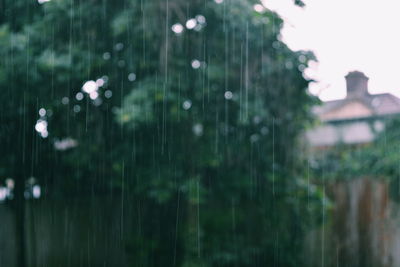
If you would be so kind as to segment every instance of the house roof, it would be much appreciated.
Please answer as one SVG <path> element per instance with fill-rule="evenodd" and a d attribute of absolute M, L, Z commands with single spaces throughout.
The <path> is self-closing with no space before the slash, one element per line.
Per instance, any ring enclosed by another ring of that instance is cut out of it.
<path fill-rule="evenodd" d="M 344 99 L 326 102 L 319 106 L 314 107 L 313 111 L 323 123 L 312 129 L 306 131 L 306 137 L 311 146 L 316 147 L 328 147 L 337 144 L 341 142 L 345 144 L 359 144 L 371 142 L 374 138 L 375 134 L 384 128 L 384 124 L 379 120 L 374 121 L 372 125 L 367 120 L 370 118 L 384 117 L 396 114 L 400 114 L 400 99 L 393 95 L 388 93 L 371 95 L 368 91 L 368 77 L 360 72 L 351 72 L 346 76 L 347 90 L 347 95 Z"/>
<path fill-rule="evenodd" d="M 313 111 L 323 122 L 332 121 L 337 121 L 353 119 L 373 117 L 391 115 L 400 113 L 400 99 L 393 95 L 388 93 L 371 95 L 368 91 L 368 82 L 369 78 L 363 73 L 358 71 L 354 71 L 345 76 L 347 88 L 347 95 L 345 99 L 325 102 L 323 105 L 315 107 Z"/>
<path fill-rule="evenodd" d="M 352 97 L 339 100 L 325 102 L 323 105 L 315 107 L 312 111 L 323 121 L 333 121 L 351 119 L 370 117 L 390 115 L 400 113 L 400 99 L 393 95 L 388 93 L 380 94 L 373 95 L 367 94 L 357 97 Z M 362 112 L 362 107 L 363 107 L 371 112 Z M 358 106 L 355 106 L 357 102 Z M 352 106 L 352 108 L 348 107 Z"/>

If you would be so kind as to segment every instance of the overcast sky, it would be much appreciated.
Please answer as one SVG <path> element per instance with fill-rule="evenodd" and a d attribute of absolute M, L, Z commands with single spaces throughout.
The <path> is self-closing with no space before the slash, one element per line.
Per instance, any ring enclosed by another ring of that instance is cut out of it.
<path fill-rule="evenodd" d="M 320 82 L 309 89 L 314 93 L 320 92 L 319 95 L 322 100 L 328 100 L 341 98 L 345 97 L 345 82 L 344 77 L 349 71 L 358 70 L 364 72 L 369 78 L 369 89 L 370 93 L 390 92 L 400 97 L 400 0 L 305 0 L 306 7 L 302 8 L 293 6 L 293 0 L 263 0 L 264 5 L 268 8 L 276 11 L 285 19 L 285 25 L 282 34 L 283 41 L 293 50 L 313 50 L 319 61 L 309 72 Z"/>

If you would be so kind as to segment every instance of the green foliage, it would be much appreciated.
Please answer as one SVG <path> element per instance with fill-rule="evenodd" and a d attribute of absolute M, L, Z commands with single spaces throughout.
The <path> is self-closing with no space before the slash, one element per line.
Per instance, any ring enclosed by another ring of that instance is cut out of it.
<path fill-rule="evenodd" d="M 315 161 L 314 171 L 316 176 L 323 176 L 328 179 L 347 179 L 365 177 L 376 177 L 386 179 L 398 179 L 400 172 L 399 165 L 400 157 L 398 152 L 400 148 L 399 137 L 400 121 L 398 117 L 394 116 L 381 121 L 386 125 L 383 131 L 375 133 L 376 137 L 373 143 L 353 146 L 339 145 L 318 155 L 319 159 Z M 370 128 L 373 129 L 373 123 L 371 122 Z"/>
<path fill-rule="evenodd" d="M 306 92 L 307 82 L 298 69 L 304 68 L 302 58 L 314 59 L 312 55 L 305 52 L 293 53 L 277 37 L 282 21 L 272 12 L 261 14 L 254 11 L 252 5 L 246 1 L 233 1 L 226 5 L 219 5 L 212 1 L 191 3 L 188 15 L 182 17 L 187 7 L 184 1 L 169 1 L 170 8 L 168 12 L 164 4 L 154 6 L 149 2 L 147 12 L 159 14 L 144 30 L 140 26 L 128 28 L 123 23 L 141 16 L 140 12 L 129 17 L 125 13 L 113 21 L 114 34 L 124 43 L 133 38 L 144 36 L 147 44 L 134 51 L 145 51 L 146 55 L 158 55 L 146 58 L 146 71 L 140 71 L 144 59 L 139 58 L 133 68 L 138 71 L 138 79 L 128 91 L 122 105 L 117 111 L 116 118 L 126 130 L 128 149 L 135 147 L 134 158 L 129 165 L 137 180 L 134 187 L 137 195 L 161 207 L 175 207 L 178 194 L 182 202 L 184 228 L 179 233 L 179 237 L 185 248 L 178 252 L 179 260 L 185 266 L 232 266 L 250 266 L 256 258 L 261 266 L 273 262 L 285 266 L 294 266 L 301 262 L 299 253 L 303 233 L 312 222 L 320 221 L 318 216 L 311 218 L 320 206 L 321 195 L 318 190 L 311 193 L 302 179 L 303 167 L 299 160 L 296 142 L 304 124 L 310 121 L 309 108 L 315 102 Z M 182 34 L 174 34 L 170 29 L 175 22 L 184 25 L 187 20 L 201 14 L 207 22 L 198 31 L 185 29 Z M 173 245 L 167 240 L 154 249 L 153 254 Z M 132 52 L 128 49 L 123 51 L 127 58 Z M 155 210 L 146 221 L 159 212 Z M 174 215 L 176 211 L 172 209 L 170 216 Z M 137 10 L 133 1 L 132 10 Z"/>
<path fill-rule="evenodd" d="M 309 185 L 297 140 L 305 125 L 311 122 L 310 108 L 316 101 L 306 91 L 309 82 L 303 78 L 302 71 L 313 57 L 312 53 L 292 51 L 278 39 L 282 21 L 276 14 L 267 10 L 261 14 L 254 10 L 252 1 L 225 0 L 221 5 L 212 0 L 80 1 L 54 0 L 42 5 L 32 3 L 28 15 L 20 19 L 13 18 L 8 12 L 21 12 L 22 1 L 6 1 L 10 9 L 0 12 L 0 54 L 4 60 L 0 62 L 0 86 L 3 90 L 0 116 L 1 128 L 1 145 L 8 157 L 0 160 L 1 176 L 18 176 L 17 168 L 40 179 L 51 196 L 99 194 L 116 190 L 131 195 L 137 205 L 142 206 L 140 216 L 128 227 L 139 231 L 123 239 L 134 266 L 300 266 L 303 235 L 310 225 L 319 221 L 322 193 Z M 82 101 L 76 97 L 85 82 L 103 78 L 106 84 L 99 89 L 100 98 L 92 101 L 86 93 Z M 40 107 L 47 109 L 48 138 L 41 138 L 34 129 Z M 69 136 L 78 142 L 78 146 L 64 151 L 54 150 L 55 142 Z M 170 29 L 176 22 L 184 26 L 190 18 L 196 19 L 196 27 L 176 34 Z M 104 97 L 105 90 L 112 90 L 112 98 Z"/>

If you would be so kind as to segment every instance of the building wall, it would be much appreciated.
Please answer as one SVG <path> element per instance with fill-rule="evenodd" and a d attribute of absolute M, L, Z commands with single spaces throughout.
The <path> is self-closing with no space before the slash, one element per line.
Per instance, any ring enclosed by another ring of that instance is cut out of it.
<path fill-rule="evenodd" d="M 383 121 L 379 120 L 372 121 L 365 120 L 360 121 L 355 121 L 336 123 L 325 123 L 310 130 L 306 134 L 306 138 L 311 146 L 316 147 L 322 147 L 331 146 L 342 143 L 343 144 L 354 144 L 367 143 L 372 142 L 374 138 L 376 133 L 381 131 L 384 129 L 384 125 Z"/>

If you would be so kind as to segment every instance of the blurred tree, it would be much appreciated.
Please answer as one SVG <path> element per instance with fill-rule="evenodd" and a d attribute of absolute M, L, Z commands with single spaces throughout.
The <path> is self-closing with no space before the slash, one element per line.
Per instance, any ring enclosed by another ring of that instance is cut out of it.
<path fill-rule="evenodd" d="M 301 265 L 301 242 L 306 226 L 316 219 L 315 212 L 318 196 L 308 194 L 300 152 L 297 143 L 299 134 L 310 120 L 309 109 L 315 100 L 306 92 L 308 82 L 301 74 L 313 54 L 292 51 L 278 38 L 283 20 L 257 2 L 242 0 L 189 1 L 177 0 L 76 1 L 58 0 L 33 2 L 1 0 L 0 16 L 0 86 L 3 90 L 0 117 L 0 143 L 4 157 L 0 158 L 0 176 L 16 179 L 16 209 L 19 213 L 18 226 L 20 237 L 20 266 L 24 266 L 24 193 L 27 177 L 34 176 L 46 187 L 47 197 L 74 195 L 101 194 L 117 189 L 133 197 L 138 206 L 136 225 L 130 225 L 133 233 L 123 239 L 134 266 L 264 266 L 270 264 L 285 266 Z"/>
<path fill-rule="evenodd" d="M 145 253 L 154 266 L 165 264 L 189 266 L 264 266 L 272 263 L 281 266 L 301 265 L 300 253 L 302 238 L 307 219 L 304 214 L 307 197 L 306 183 L 301 178 L 303 169 L 296 141 L 305 124 L 310 121 L 309 108 L 315 101 L 306 92 L 307 82 L 301 74 L 312 55 L 304 52 L 294 53 L 278 40 L 282 19 L 255 2 L 247 1 L 176 1 L 152 1 L 134 1 L 113 22 L 115 38 L 128 45 L 124 58 L 132 57 L 138 80 L 128 92 L 115 116 L 124 128 L 126 144 L 121 154 L 132 154 L 131 159 L 126 159 L 127 172 L 135 179 L 132 188 L 143 205 L 142 218 L 134 228 L 139 230 L 132 242 L 131 253 Z M 144 239 L 153 241 L 143 248 Z"/>

